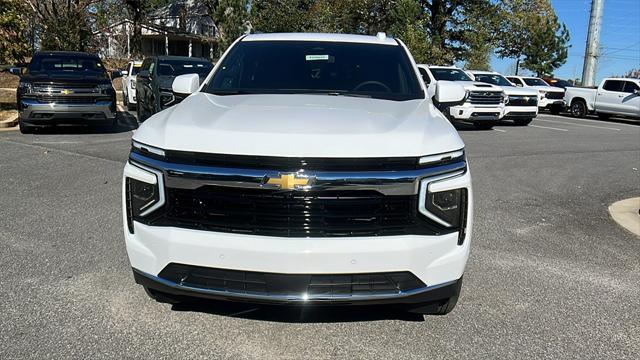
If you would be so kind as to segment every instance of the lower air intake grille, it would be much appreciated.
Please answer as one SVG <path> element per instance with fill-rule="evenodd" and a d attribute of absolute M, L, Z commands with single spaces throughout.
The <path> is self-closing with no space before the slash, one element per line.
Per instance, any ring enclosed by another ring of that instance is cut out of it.
<path fill-rule="evenodd" d="M 352 296 L 388 295 L 396 295 L 400 293 L 425 287 L 426 285 L 410 272 L 365 273 L 361 274 L 285 274 L 232 270 L 211 268 L 171 263 L 160 272 L 159 277 L 177 284 L 194 288 L 226 292 L 233 294 L 245 294 L 281 296 L 306 294 L 310 299 L 317 297 L 326 298 Z"/>

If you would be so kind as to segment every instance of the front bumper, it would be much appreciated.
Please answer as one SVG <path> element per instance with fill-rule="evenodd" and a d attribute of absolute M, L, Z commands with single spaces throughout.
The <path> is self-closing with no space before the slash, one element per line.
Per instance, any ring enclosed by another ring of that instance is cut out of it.
<path fill-rule="evenodd" d="M 538 106 L 505 106 L 505 114 L 504 119 L 529 118 L 535 118 L 538 113 Z"/>
<path fill-rule="evenodd" d="M 504 114 L 504 108 L 496 106 L 494 107 L 466 106 L 454 106 L 449 109 L 450 118 L 457 120 L 468 121 L 494 121 L 498 120 L 502 118 Z"/>
<path fill-rule="evenodd" d="M 313 305 L 384 305 L 389 304 L 400 305 L 421 304 L 435 302 L 459 295 L 461 286 L 461 279 L 433 286 L 427 286 L 407 292 L 401 292 L 395 295 L 328 297 L 309 297 L 303 293 L 273 296 L 267 295 L 246 293 L 234 293 L 223 291 L 189 287 L 154 276 L 133 268 L 134 279 L 136 283 L 151 289 L 175 296 L 184 297 L 193 297 L 216 300 L 277 305 L 296 305 L 300 306 Z"/>
<path fill-rule="evenodd" d="M 460 246 L 458 232 L 430 235 L 367 236 L 357 237 L 280 237 L 208 231 L 175 227 L 151 226 L 133 221 L 133 234 L 128 230 L 126 211 L 126 194 L 123 181 L 123 215 L 126 246 L 130 262 L 139 283 L 161 291 L 174 294 L 239 300 L 284 302 L 317 300 L 321 302 L 328 299 L 296 298 L 296 293 L 284 298 L 270 296 L 256 298 L 245 294 L 212 291 L 187 287 L 160 277 L 163 270 L 170 264 L 184 264 L 208 268 L 283 274 L 360 274 L 407 271 L 419 279 L 425 286 L 409 293 L 402 293 L 375 299 L 351 297 L 337 300 L 346 302 L 378 300 L 386 302 L 403 302 L 405 298 L 422 299 L 423 294 L 450 285 L 462 277 L 468 258 L 472 234 L 473 202 L 469 170 L 459 176 L 439 178 L 428 184 L 430 191 L 443 191 L 463 187 L 468 189 L 468 205 L 466 235 Z M 127 162 L 123 177 L 136 177 L 136 167 Z"/>
<path fill-rule="evenodd" d="M 61 123 L 71 123 L 84 122 L 89 123 L 112 122 L 116 117 L 115 104 L 111 101 L 99 101 L 94 104 L 69 104 L 41 103 L 36 100 L 28 99 L 21 99 L 19 115 L 20 119 L 25 123 L 36 125 L 47 125 Z"/>
<path fill-rule="evenodd" d="M 541 98 L 538 103 L 538 107 L 541 109 L 549 109 L 553 107 L 565 108 L 565 101 L 562 99 L 553 99 Z"/>

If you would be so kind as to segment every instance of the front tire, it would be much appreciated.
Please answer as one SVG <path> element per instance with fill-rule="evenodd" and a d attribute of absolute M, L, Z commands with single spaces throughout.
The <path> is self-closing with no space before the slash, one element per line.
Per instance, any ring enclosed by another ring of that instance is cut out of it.
<path fill-rule="evenodd" d="M 476 121 L 473 123 L 476 129 L 481 130 L 491 130 L 496 124 L 497 126 L 497 121 Z"/>
<path fill-rule="evenodd" d="M 20 118 L 19 121 L 19 129 L 22 134 L 30 134 L 34 133 L 34 127 L 29 125 L 26 125 Z"/>
<path fill-rule="evenodd" d="M 533 118 L 529 118 L 525 119 L 514 119 L 514 123 L 519 126 L 526 126 L 530 124 L 533 120 Z"/>
<path fill-rule="evenodd" d="M 581 99 L 577 99 L 572 102 L 570 110 L 571 114 L 573 117 L 582 118 L 586 117 L 587 111 L 586 103 Z"/>

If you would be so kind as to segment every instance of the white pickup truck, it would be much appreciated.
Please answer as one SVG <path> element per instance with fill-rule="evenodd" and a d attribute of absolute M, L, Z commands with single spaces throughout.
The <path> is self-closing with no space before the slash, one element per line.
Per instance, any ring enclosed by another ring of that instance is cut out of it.
<path fill-rule="evenodd" d="M 601 118 L 606 119 L 614 115 L 636 117 L 640 117 L 640 79 L 622 78 L 605 78 L 598 88 L 587 88 L 567 87 L 565 94 L 565 101 L 569 108 L 570 113 L 575 117 L 584 117 L 590 113 L 595 113 Z"/>
<path fill-rule="evenodd" d="M 126 70 L 122 72 L 122 84 L 123 98 L 124 104 L 128 110 L 135 110 L 137 102 L 136 93 L 136 80 L 138 72 L 140 69 L 143 61 L 130 61 L 127 65 Z"/>
<path fill-rule="evenodd" d="M 441 106 L 441 104 L 436 104 L 446 117 L 452 121 L 471 122 L 477 129 L 491 129 L 504 115 L 506 96 L 502 88 L 488 83 L 476 82 L 465 72 L 461 69 L 451 66 L 431 66 L 419 64 L 418 68 L 427 88 L 428 97 L 432 98 L 435 92 L 435 84 L 444 81 L 454 81 L 463 86 L 467 93 L 464 103 L 454 106 Z"/>

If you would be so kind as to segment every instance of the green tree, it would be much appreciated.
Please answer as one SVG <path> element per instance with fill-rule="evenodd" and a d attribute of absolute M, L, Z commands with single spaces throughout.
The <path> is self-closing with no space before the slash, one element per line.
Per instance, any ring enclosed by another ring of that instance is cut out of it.
<path fill-rule="evenodd" d="M 34 20 L 38 22 L 40 26 L 40 32 L 39 37 L 41 41 L 41 49 L 46 50 L 89 51 L 95 50 L 96 45 L 93 38 L 92 27 L 93 18 L 95 17 L 95 9 L 96 0 L 26 0 L 26 4 L 30 6 L 34 15 Z"/>
<path fill-rule="evenodd" d="M 29 10 L 21 0 L 0 0 L 0 64 L 11 64 L 17 62 L 22 62 L 30 54 L 30 50 L 29 42 L 26 35 L 29 30 L 27 19 Z"/>
<path fill-rule="evenodd" d="M 309 14 L 317 1 L 311 0 L 253 0 L 251 8 L 251 24 L 254 31 L 259 32 L 271 33 L 276 32 L 304 32 L 311 31 L 313 27 Z M 317 9 L 316 11 L 324 10 L 329 11 L 328 9 Z M 318 15 L 323 15 L 321 11 Z M 329 12 L 328 16 L 332 15 Z"/>
<path fill-rule="evenodd" d="M 218 29 L 218 52 L 219 56 L 239 37 L 246 33 L 249 28 L 249 17 L 247 0 L 207 0 L 207 5 L 211 16 Z"/>
<path fill-rule="evenodd" d="M 552 73 L 554 69 L 560 66 L 566 62 L 569 34 L 565 25 L 560 23 L 549 0 L 502 0 L 501 4 L 504 21 L 498 43 L 497 54 L 502 58 L 511 58 L 516 59 L 516 75 L 519 70 L 521 60 L 524 67 L 538 73 Z"/>

